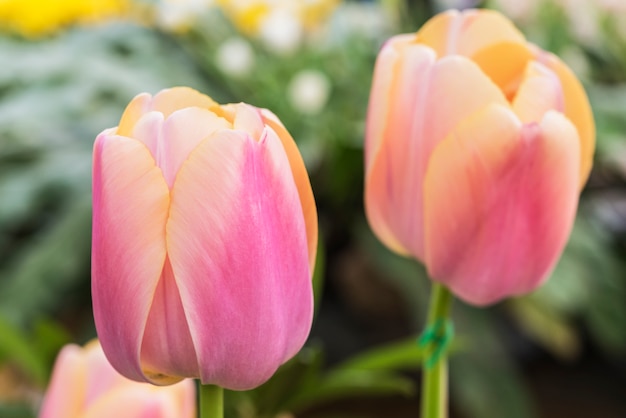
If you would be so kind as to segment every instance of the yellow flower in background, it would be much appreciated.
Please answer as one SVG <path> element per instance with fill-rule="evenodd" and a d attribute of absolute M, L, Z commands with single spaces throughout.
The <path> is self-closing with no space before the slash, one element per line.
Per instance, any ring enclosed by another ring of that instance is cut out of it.
<path fill-rule="evenodd" d="M 295 17 L 306 31 L 313 29 L 326 19 L 338 4 L 340 0 L 303 0 L 299 1 L 287 0 L 217 0 L 217 2 L 239 30 L 248 35 L 258 35 L 263 29 L 264 22 L 268 20 L 274 13 L 287 13 Z"/>
<path fill-rule="evenodd" d="M 35 37 L 53 33 L 66 26 L 82 23 L 93 23 L 125 15 L 129 7 L 129 0 L 0 0 L 0 27 L 6 29 L 20 33 L 25 36 Z"/>

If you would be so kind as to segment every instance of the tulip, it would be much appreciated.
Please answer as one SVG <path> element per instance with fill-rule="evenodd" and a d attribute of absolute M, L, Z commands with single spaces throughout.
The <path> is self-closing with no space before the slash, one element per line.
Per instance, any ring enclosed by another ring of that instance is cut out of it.
<path fill-rule="evenodd" d="M 315 260 L 317 240 L 317 216 L 310 184 L 303 161 L 291 136 L 271 112 L 245 104 L 219 105 L 210 98 L 189 88 L 173 88 L 154 95 L 140 94 L 128 105 L 117 128 L 107 129 L 98 136 L 94 145 L 93 194 L 92 294 L 95 323 L 105 353 L 115 369 L 130 379 L 164 385 L 192 376 L 204 383 L 236 390 L 252 389 L 267 380 L 279 366 L 297 353 L 307 338 L 312 320 L 312 271 Z"/>
<path fill-rule="evenodd" d="M 569 68 L 557 57 L 527 42 L 523 36 L 506 18 L 494 11 L 469 10 L 465 12 L 449 11 L 436 16 L 416 33 L 395 36 L 383 46 L 376 63 L 368 111 L 365 148 L 365 206 L 370 225 L 380 240 L 395 252 L 422 260 L 432 279 L 446 286 L 457 296 L 470 304 L 487 305 L 507 297 L 531 292 L 549 276 L 565 245 L 573 224 L 580 190 L 589 176 L 595 139 L 593 118 L 585 91 Z"/>
<path fill-rule="evenodd" d="M 189 418 L 195 417 L 195 387 L 192 380 L 185 380 L 174 385 L 166 387 L 158 387 L 145 383 L 140 383 L 129 380 L 118 374 L 108 362 L 98 341 L 94 340 L 83 347 L 72 344 L 65 346 L 58 355 L 53 371 L 51 381 L 44 398 L 40 411 L 39 418 L 107 418 L 112 417 L 135 418 L 168 418 L 172 417 Z"/>

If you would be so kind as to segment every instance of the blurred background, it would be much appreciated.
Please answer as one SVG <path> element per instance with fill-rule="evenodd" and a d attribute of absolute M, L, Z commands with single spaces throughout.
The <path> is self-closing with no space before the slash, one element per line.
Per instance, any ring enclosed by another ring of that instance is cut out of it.
<path fill-rule="evenodd" d="M 450 362 L 451 418 L 626 417 L 626 2 L 619 0 L 494 0 L 486 2 L 455 0 L 426 1 L 254 0 L 0 0 L 0 417 L 35 417 L 59 347 L 68 342 L 84 343 L 95 336 L 90 302 L 91 150 L 97 133 L 117 124 L 126 104 L 137 93 L 188 84 L 223 103 L 244 101 L 276 112 L 296 140 L 309 170 L 319 213 L 321 240 L 315 283 L 317 295 L 316 319 L 308 345 L 269 382 L 251 393 L 227 393 L 227 416 L 247 418 L 418 417 L 420 351 L 415 342 L 424 322 L 430 285 L 422 267 L 415 261 L 398 257 L 381 245 L 368 229 L 363 210 L 363 148 L 364 122 L 375 56 L 385 39 L 395 34 L 415 31 L 433 14 L 447 8 L 485 7 L 498 9 L 514 21 L 530 40 L 561 56 L 581 78 L 590 96 L 597 124 L 597 149 L 594 170 L 582 195 L 577 221 L 567 248 L 551 279 L 536 293 L 480 310 L 456 301 L 453 311 L 457 335 Z"/>

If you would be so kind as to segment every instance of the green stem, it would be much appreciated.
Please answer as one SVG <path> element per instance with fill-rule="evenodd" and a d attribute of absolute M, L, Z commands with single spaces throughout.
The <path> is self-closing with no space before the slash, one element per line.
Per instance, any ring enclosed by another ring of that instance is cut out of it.
<path fill-rule="evenodd" d="M 203 385 L 199 384 L 199 418 L 223 418 L 224 414 L 223 391 L 222 387 L 211 385 Z"/>
<path fill-rule="evenodd" d="M 445 350 L 430 367 L 425 366 L 423 370 L 422 389 L 422 418 L 447 418 L 448 413 L 447 408 L 447 358 Z M 437 283 L 433 282 L 429 311 L 427 320 L 426 329 L 430 328 L 449 321 L 450 312 L 453 299 L 452 295 L 447 288 Z M 437 347 L 425 347 L 424 358 L 429 358 Z"/>

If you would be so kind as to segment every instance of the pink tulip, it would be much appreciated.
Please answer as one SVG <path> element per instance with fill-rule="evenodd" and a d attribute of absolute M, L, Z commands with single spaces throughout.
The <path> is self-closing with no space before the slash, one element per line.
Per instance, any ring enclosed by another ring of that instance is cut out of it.
<path fill-rule="evenodd" d="M 117 370 L 130 379 L 168 385 L 188 376 L 229 389 L 244 390 L 260 385 L 303 346 L 312 323 L 312 275 L 317 243 L 317 215 L 308 176 L 294 141 L 273 113 L 244 104 L 219 106 L 208 97 L 188 88 L 173 88 L 154 95 L 140 94 L 128 105 L 117 128 L 105 130 L 97 138 L 94 146 L 92 288 L 95 323 L 105 354 Z"/>
<path fill-rule="evenodd" d="M 563 249 L 572 228 L 580 190 L 590 171 L 595 138 L 593 117 L 584 90 L 572 72 L 556 57 L 527 42 L 514 26 L 498 12 L 470 10 L 465 12 L 449 11 L 433 17 L 418 33 L 395 36 L 384 45 L 377 60 L 369 105 L 365 151 L 366 176 L 365 201 L 368 219 L 375 233 L 391 250 L 423 261 L 433 279 L 446 285 L 460 298 L 474 305 L 491 304 L 503 298 L 532 291 L 548 277 Z"/>
<path fill-rule="evenodd" d="M 195 402 L 195 386 L 192 380 L 185 380 L 169 387 L 158 387 L 145 383 L 139 383 L 126 379 L 114 370 L 107 360 L 98 341 L 94 340 L 83 348 L 72 344 L 65 346 L 60 352 L 55 364 L 51 380 L 40 411 L 39 418 L 173 418 L 194 418 L 196 413 Z"/>

